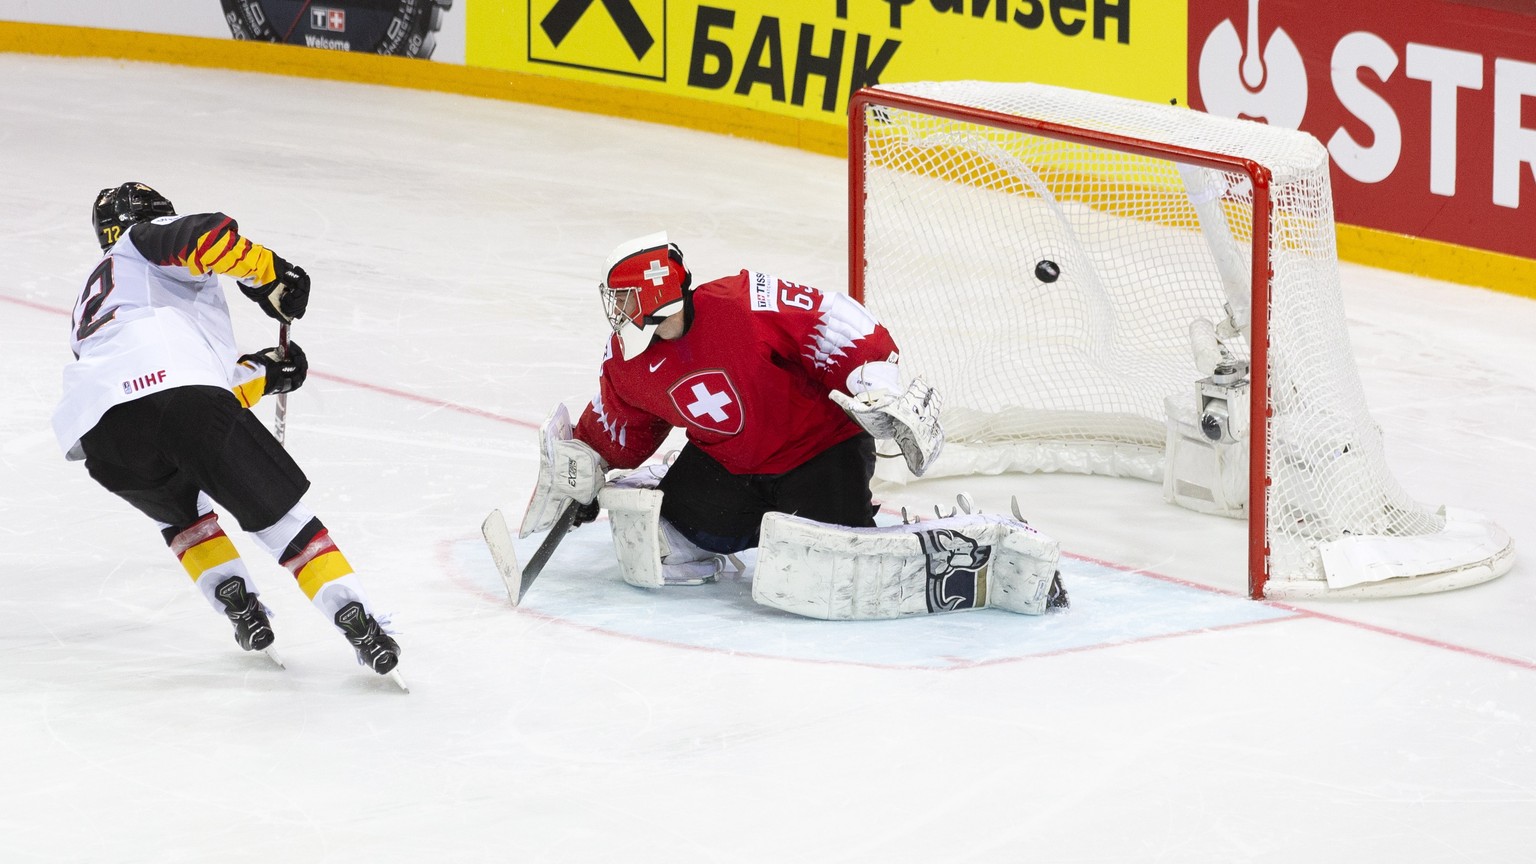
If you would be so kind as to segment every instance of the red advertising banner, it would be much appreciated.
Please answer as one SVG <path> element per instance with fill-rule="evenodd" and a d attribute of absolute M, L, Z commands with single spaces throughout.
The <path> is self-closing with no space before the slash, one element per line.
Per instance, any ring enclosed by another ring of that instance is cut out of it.
<path fill-rule="evenodd" d="M 1339 222 L 1536 259 L 1536 4 L 1506 0 L 1401 0 L 1388 4 L 1318 3 L 1313 0 L 1189 0 L 1189 95 L 1193 107 L 1226 116 L 1241 116 L 1308 131 L 1325 144 L 1331 153 L 1336 215 Z"/>

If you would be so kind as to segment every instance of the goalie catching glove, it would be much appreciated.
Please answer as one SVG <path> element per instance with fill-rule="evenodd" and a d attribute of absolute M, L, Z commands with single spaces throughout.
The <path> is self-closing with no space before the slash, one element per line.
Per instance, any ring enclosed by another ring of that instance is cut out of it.
<path fill-rule="evenodd" d="M 894 362 L 866 363 L 849 375 L 848 386 L 853 395 L 834 390 L 829 395 L 853 420 L 876 439 L 895 440 L 912 474 L 921 477 L 940 455 L 944 442 L 943 430 L 939 419 L 941 400 L 938 393 L 918 377 L 903 389 L 899 372 Z"/>
<path fill-rule="evenodd" d="M 303 268 L 289 264 L 274 257 L 274 265 L 278 275 L 270 282 L 260 286 L 250 286 L 240 282 L 240 289 L 247 298 L 257 303 L 265 314 L 285 324 L 303 316 L 307 308 L 310 289 L 310 279 Z"/>
<path fill-rule="evenodd" d="M 572 427 L 567 407 L 560 403 L 540 432 L 540 465 L 536 486 L 519 530 L 520 538 L 548 530 L 571 501 L 585 508 L 578 515 L 578 525 L 596 517 L 596 499 L 606 480 L 607 464 L 590 446 L 572 437 Z"/>

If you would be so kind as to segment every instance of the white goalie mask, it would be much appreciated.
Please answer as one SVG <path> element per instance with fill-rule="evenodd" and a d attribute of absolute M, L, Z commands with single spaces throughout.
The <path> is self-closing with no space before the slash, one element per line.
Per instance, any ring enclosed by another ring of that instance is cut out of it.
<path fill-rule="evenodd" d="M 664 231 L 620 243 L 609 256 L 604 279 L 599 286 L 605 313 L 614 332 L 620 336 L 623 358 L 628 361 L 639 355 L 649 346 L 661 321 L 683 309 L 684 296 L 691 286 L 692 279 L 678 247 L 668 242 Z"/>

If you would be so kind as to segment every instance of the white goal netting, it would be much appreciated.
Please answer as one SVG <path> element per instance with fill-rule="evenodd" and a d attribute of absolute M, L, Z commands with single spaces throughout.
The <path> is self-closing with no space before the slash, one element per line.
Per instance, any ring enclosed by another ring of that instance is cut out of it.
<path fill-rule="evenodd" d="M 1327 151 L 1308 134 L 1166 106 L 1028 83 L 940 82 L 881 86 L 856 97 L 851 120 L 853 290 L 891 329 L 903 350 L 903 365 L 930 380 L 945 397 L 946 450 L 938 472 L 1072 471 L 1163 481 L 1167 497 L 1198 510 L 1252 517 L 1250 590 L 1256 597 L 1419 593 L 1497 577 L 1512 564 L 1512 545 L 1503 530 L 1472 513 L 1427 508 L 1405 495 L 1387 466 L 1380 431 L 1370 416 L 1349 343 L 1339 283 Z M 1218 449 L 1199 432 L 1204 403 L 1195 387 L 1216 362 L 1252 367 L 1252 414 L 1240 400 L 1228 439 Z M 1196 484 L 1168 471 L 1175 444 L 1220 468 Z"/>

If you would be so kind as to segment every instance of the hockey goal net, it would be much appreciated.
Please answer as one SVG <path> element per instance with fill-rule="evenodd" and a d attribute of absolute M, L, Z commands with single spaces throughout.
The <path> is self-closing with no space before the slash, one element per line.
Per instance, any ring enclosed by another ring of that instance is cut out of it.
<path fill-rule="evenodd" d="M 1339 282 L 1327 151 L 1310 134 L 1178 108 L 1035 84 L 946 82 L 886 85 L 857 93 L 850 106 L 850 290 L 888 325 L 902 347 L 904 365 L 927 378 L 943 394 L 947 445 L 935 471 L 946 474 L 1052 471 L 1135 477 L 1162 483 L 1164 499 L 1196 511 L 1249 519 L 1249 594 L 1255 598 L 1414 594 L 1459 587 L 1495 578 L 1513 564 L 1512 543 L 1501 527 L 1472 512 L 1423 506 L 1405 494 L 1387 466 L 1381 433 L 1369 413 L 1349 343 Z"/>

